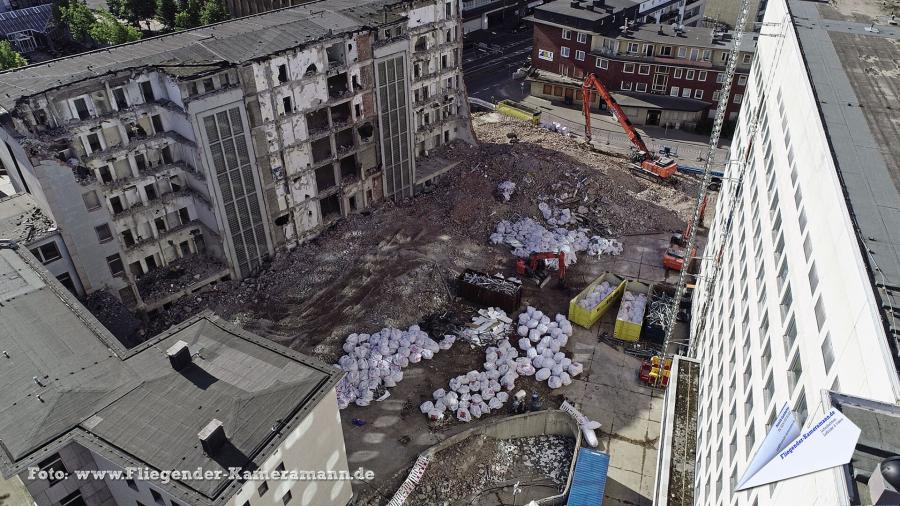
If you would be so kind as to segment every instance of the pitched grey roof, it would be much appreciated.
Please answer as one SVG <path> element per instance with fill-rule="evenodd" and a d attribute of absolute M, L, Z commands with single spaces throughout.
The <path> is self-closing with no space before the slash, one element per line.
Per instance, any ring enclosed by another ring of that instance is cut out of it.
<path fill-rule="evenodd" d="M 46 33 L 52 18 L 52 8 L 51 3 L 37 6 L 0 13 L 0 34 L 6 36 L 9 34 L 27 30 L 31 30 L 42 33 Z"/>
<path fill-rule="evenodd" d="M 208 313 L 199 315 L 131 350 L 126 350 L 24 249 L 0 248 L 0 348 L 10 356 L 0 355 L 0 468 L 7 477 L 43 458 L 55 448 L 73 440 L 124 466 L 137 465 L 163 469 L 256 469 L 284 439 L 328 393 L 342 376 L 339 370 L 234 327 Z M 157 484 L 188 504 L 222 504 L 241 486 L 226 476 L 219 480 L 187 481 Z M 228 443 L 211 456 L 203 453 L 197 435 L 213 418 L 223 421 Z M 194 357 L 191 364 L 177 372 L 170 364 L 165 351 L 177 341 L 185 341 Z"/>
<path fill-rule="evenodd" d="M 58 87 L 114 72 L 136 68 L 166 65 L 190 65 L 235 64 L 250 61 L 313 42 L 327 36 L 356 31 L 381 21 L 381 9 L 398 3 L 402 0 L 321 0 L 315 2 L 156 37 L 15 69 L 0 74 L 0 107 L 11 111 L 19 98 L 31 96 Z"/>

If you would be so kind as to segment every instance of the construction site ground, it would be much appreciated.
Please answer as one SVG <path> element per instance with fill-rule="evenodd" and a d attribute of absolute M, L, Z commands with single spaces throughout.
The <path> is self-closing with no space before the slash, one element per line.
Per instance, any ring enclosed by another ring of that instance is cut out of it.
<path fill-rule="evenodd" d="M 419 322 L 438 339 L 443 324 L 467 322 L 478 308 L 455 297 L 455 278 L 466 268 L 512 275 L 515 260 L 507 246 L 492 246 L 487 239 L 500 219 L 541 218 L 536 205 L 543 200 L 555 206 L 570 208 L 594 234 L 623 241 L 622 255 L 593 257 L 583 253 L 569 270 L 567 288 L 526 286 L 523 302 L 550 314 L 567 314 L 570 299 L 605 270 L 654 283 L 668 278 L 660 263 L 672 230 L 683 229 L 695 205 L 697 182 L 682 178 L 672 187 L 632 175 L 625 160 L 592 152 L 574 139 L 491 113 L 476 116 L 472 121 L 480 145 L 452 144 L 431 158 L 458 162 L 430 192 L 398 203 L 385 203 L 369 211 L 343 219 L 314 239 L 274 259 L 268 269 L 251 279 L 219 283 L 208 291 L 180 301 L 155 316 L 143 333 L 149 336 L 207 308 L 253 332 L 332 364 L 340 357 L 345 336 L 354 332 L 374 332 L 384 327 L 406 327 Z M 574 360 L 583 362 L 585 372 L 570 385 L 553 391 L 531 378 L 519 378 L 515 388 L 540 392 L 545 407 L 558 407 L 564 396 L 580 405 L 586 415 L 602 423 L 601 450 L 610 452 L 611 464 L 607 488 L 608 504 L 650 504 L 663 393 L 638 383 L 639 361 L 598 340 L 600 332 L 611 332 L 612 313 L 591 330 L 577 328 L 567 347 Z M 373 482 L 354 484 L 355 504 L 385 504 L 421 451 L 470 425 L 450 419 L 433 425 L 417 407 L 455 376 L 481 367 L 485 352 L 460 340 L 451 348 L 404 370 L 404 380 L 390 390 L 390 398 L 364 407 L 352 405 L 341 412 L 350 470 L 361 466 L 376 471 Z M 494 195 L 497 184 L 507 179 L 516 183 L 516 190 L 507 204 Z M 495 413 L 471 423 L 479 423 L 503 414 Z M 674 282 L 678 273 L 669 273 L 668 280 Z"/>

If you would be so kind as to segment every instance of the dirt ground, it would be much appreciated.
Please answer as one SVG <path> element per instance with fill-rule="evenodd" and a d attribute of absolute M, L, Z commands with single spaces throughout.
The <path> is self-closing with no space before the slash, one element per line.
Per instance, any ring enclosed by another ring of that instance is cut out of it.
<path fill-rule="evenodd" d="M 338 361 L 345 336 L 354 332 L 373 332 L 385 327 L 405 327 L 418 323 L 435 338 L 446 321 L 467 322 L 477 308 L 455 297 L 455 279 L 465 268 L 513 274 L 514 259 L 507 247 L 490 245 L 488 238 L 501 219 L 539 218 L 538 203 L 542 201 L 576 212 L 590 233 L 623 240 L 626 249 L 621 257 L 597 259 L 582 255 L 570 271 L 570 285 L 567 289 L 526 287 L 522 301 L 550 314 L 567 313 L 569 299 L 595 277 L 600 268 L 636 277 L 643 272 L 645 256 L 659 272 L 657 242 L 683 227 L 693 208 L 697 187 L 693 179 L 678 178 L 676 185 L 662 185 L 633 175 L 624 160 L 592 152 L 576 140 L 494 114 L 481 114 L 472 121 L 480 145 L 452 144 L 433 156 L 460 162 L 429 192 L 398 203 L 386 202 L 371 210 L 341 220 L 317 238 L 275 258 L 266 270 L 254 278 L 220 283 L 208 291 L 180 301 L 154 319 L 144 333 L 151 336 L 206 308 L 250 331 L 330 363 Z M 460 340 L 450 349 L 408 368 L 388 400 L 363 407 L 352 405 L 341 412 L 350 469 L 363 466 L 377 471 L 374 483 L 354 483 L 355 504 L 383 504 L 388 500 L 421 450 L 469 426 L 452 419 L 433 424 L 417 408 L 451 378 L 482 366 L 485 352 Z M 539 392 L 546 406 L 557 406 L 562 399 L 532 378 L 522 377 L 515 388 Z M 517 185 L 509 203 L 495 196 L 497 184 L 508 179 Z M 631 245 L 649 242 L 654 246 L 631 249 Z M 497 411 L 473 424 L 504 414 Z"/>

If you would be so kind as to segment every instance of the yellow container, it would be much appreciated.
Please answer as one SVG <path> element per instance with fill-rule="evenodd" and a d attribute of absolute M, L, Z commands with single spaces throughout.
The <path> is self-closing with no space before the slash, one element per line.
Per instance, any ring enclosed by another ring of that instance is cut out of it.
<path fill-rule="evenodd" d="M 497 112 L 504 115 L 528 121 L 535 125 L 539 124 L 541 113 L 540 111 L 516 102 L 508 100 L 503 100 L 497 103 L 496 110 Z"/>
<path fill-rule="evenodd" d="M 614 329 L 614 337 L 620 340 L 634 342 L 639 340 L 641 332 L 643 319 L 643 314 L 641 317 L 641 321 L 637 323 L 619 319 L 617 314 Z M 647 296 L 649 301 L 650 286 L 646 284 L 636 281 L 626 281 L 623 294 L 629 292 L 636 294 L 642 293 Z"/>
<path fill-rule="evenodd" d="M 623 278 L 609 272 L 605 272 L 581 292 L 573 299 L 570 300 L 568 319 L 573 323 L 588 329 L 592 327 L 621 297 L 624 291 L 626 282 Z M 591 293 L 594 288 L 606 281 L 612 285 L 617 287 L 593 309 L 586 309 L 577 304 L 581 299 Z"/>

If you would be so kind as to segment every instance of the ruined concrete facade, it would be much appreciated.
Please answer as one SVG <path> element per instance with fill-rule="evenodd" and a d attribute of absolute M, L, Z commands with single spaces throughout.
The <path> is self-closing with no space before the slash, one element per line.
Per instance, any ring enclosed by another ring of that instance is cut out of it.
<path fill-rule="evenodd" d="M 298 33 L 290 47 L 237 61 L 196 62 L 167 59 L 142 67 L 117 70 L 20 97 L 4 120 L 0 156 L 18 190 L 31 193 L 58 223 L 86 294 L 103 288 L 135 308 L 151 311 L 219 280 L 253 275 L 273 254 L 315 236 L 336 220 L 388 198 L 405 198 L 428 185 L 453 164 L 427 158 L 430 150 L 457 139 L 472 140 L 460 66 L 461 34 L 458 6 L 455 0 L 403 2 L 372 0 L 366 13 L 327 0 L 262 15 L 263 22 L 301 10 L 334 16 L 343 30 L 328 30 L 309 38 Z M 211 26 L 205 30 L 260 30 L 247 19 Z M 245 38 L 257 32 L 238 32 Z M 192 42 L 177 50 L 187 52 Z"/>

